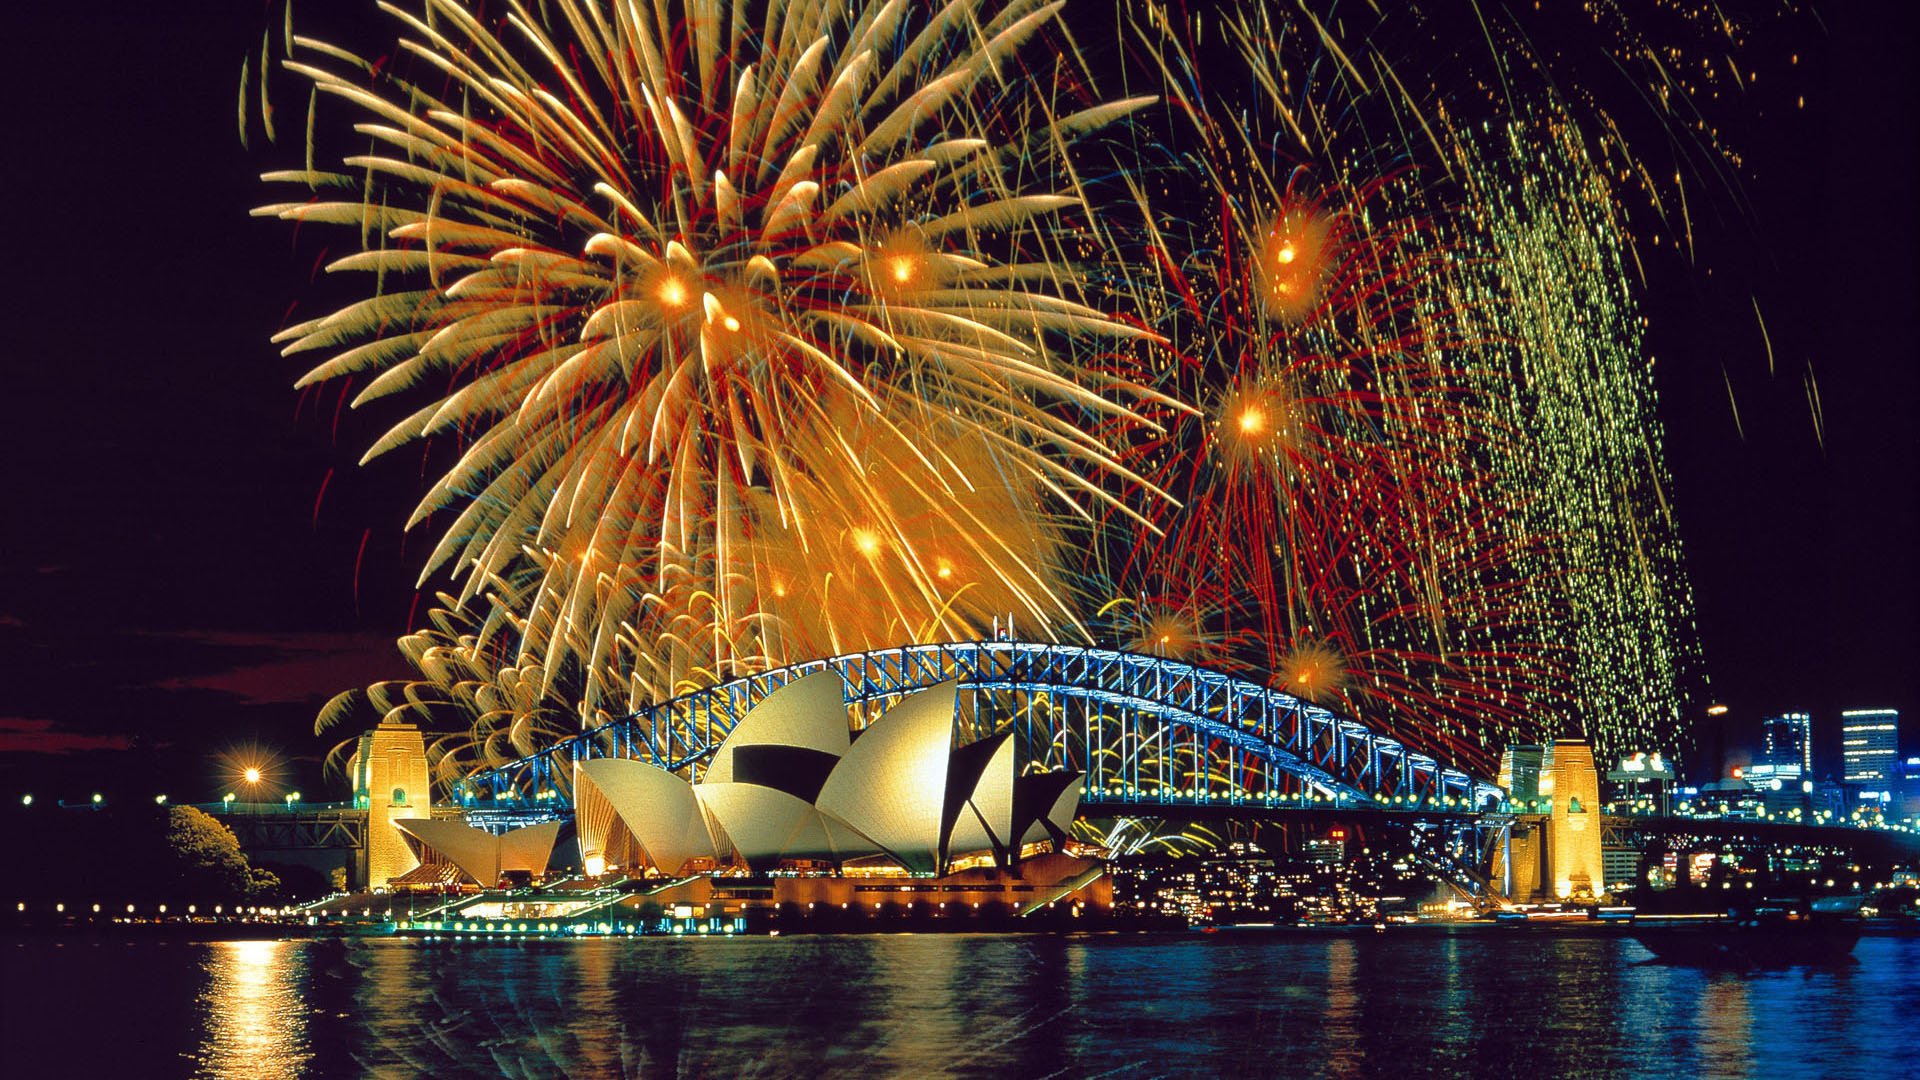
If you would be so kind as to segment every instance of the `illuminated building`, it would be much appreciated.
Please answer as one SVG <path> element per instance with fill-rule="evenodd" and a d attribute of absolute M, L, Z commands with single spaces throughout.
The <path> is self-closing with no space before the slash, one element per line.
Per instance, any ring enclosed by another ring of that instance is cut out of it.
<path fill-rule="evenodd" d="M 1755 768 L 1765 766 L 1771 770 L 1767 775 L 1787 776 L 1785 769 L 1793 768 L 1793 776 L 1810 778 L 1812 774 L 1812 723 L 1810 714 L 1803 712 L 1790 712 L 1764 718 L 1762 726 L 1763 738 L 1763 751 Z"/>
<path fill-rule="evenodd" d="M 1898 710 L 1888 709 L 1845 710 L 1842 714 L 1842 738 L 1843 780 L 1849 784 L 1866 784 L 1883 783 L 1891 780 L 1897 758 L 1899 720 Z"/>
<path fill-rule="evenodd" d="M 1046 772 L 1015 777 L 1011 731 L 954 747 L 955 682 L 905 696 L 859 733 L 850 732 L 839 674 L 824 670 L 787 683 L 746 714 L 715 750 L 697 783 L 637 759 L 595 758 L 579 764 L 580 780 L 599 792 L 613 812 L 614 824 L 602 846 L 608 866 L 649 866 L 667 877 L 737 863 L 759 873 L 790 867 L 892 868 L 918 875 L 944 874 L 963 856 L 1009 866 L 1028 846 L 1048 841 L 1059 851 L 1079 802 L 1082 780 L 1076 773 Z"/>
<path fill-rule="evenodd" d="M 1501 892 L 1516 900 L 1530 899 L 1540 891 L 1542 876 L 1543 835 L 1540 830 L 1517 825 L 1511 830 L 1505 846 L 1496 852 L 1492 877 L 1501 883 Z M 1541 766 L 1545 750 L 1539 745 L 1512 745 L 1503 750 L 1498 783 L 1507 791 L 1510 804 L 1519 812 L 1537 812 L 1540 802 Z"/>
<path fill-rule="evenodd" d="M 1651 754 L 1637 752 L 1622 759 L 1618 766 L 1607 774 L 1607 779 L 1613 787 L 1616 797 L 1609 811 L 1627 814 L 1665 814 L 1669 812 L 1671 794 L 1676 775 L 1673 764 L 1657 752 Z"/>
<path fill-rule="evenodd" d="M 1344 862 L 1346 857 L 1346 834 L 1344 829 L 1333 829 L 1326 837 L 1306 840 L 1302 845 L 1303 856 L 1307 862 L 1322 865 L 1338 865 Z"/>
<path fill-rule="evenodd" d="M 361 737 L 347 768 L 353 783 L 355 808 L 367 811 L 364 881 L 370 889 L 384 889 L 390 880 L 416 868 L 420 863 L 396 823 L 403 821 L 431 817 L 431 788 L 423 734 L 415 725 L 385 721 Z"/>
<path fill-rule="evenodd" d="M 561 826 L 557 820 L 523 827 L 496 834 L 451 818 L 414 818 L 395 823 L 403 835 L 412 842 L 416 853 L 431 858 L 436 854 L 448 860 L 466 875 L 484 887 L 494 887 L 505 876 L 537 877 L 545 873 Z"/>
<path fill-rule="evenodd" d="M 1253 843 L 1237 840 L 1215 850 L 1184 855 L 1134 855 L 1122 860 L 1113 868 L 1114 905 L 1131 914 L 1180 918 L 1190 923 L 1370 923 L 1431 889 L 1431 883 L 1413 863 L 1405 836 L 1394 840 L 1384 834 L 1367 847 L 1348 850 L 1344 841 L 1327 838 L 1303 841 L 1292 851 L 1268 851 Z"/>
<path fill-rule="evenodd" d="M 1729 778 L 1708 783 L 1685 792 L 1678 808 L 1681 815 L 1709 818 L 1723 818 L 1741 820 L 1759 820 L 1764 818 L 1766 810 L 1764 798 L 1744 776 L 1737 775 Z"/>
<path fill-rule="evenodd" d="M 1603 847 L 1602 857 L 1607 893 L 1612 894 L 1623 888 L 1635 886 L 1642 883 L 1639 871 L 1642 853 L 1638 846 L 1622 845 Z"/>

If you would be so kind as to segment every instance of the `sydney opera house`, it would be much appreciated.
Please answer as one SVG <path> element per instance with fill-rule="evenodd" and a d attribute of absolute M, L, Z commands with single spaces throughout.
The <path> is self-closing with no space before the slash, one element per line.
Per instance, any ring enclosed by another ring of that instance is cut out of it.
<path fill-rule="evenodd" d="M 958 684 L 948 683 L 905 697 L 861 731 L 850 730 L 840 675 L 824 670 L 790 682 L 749 711 L 718 746 L 695 783 L 641 761 L 607 758 L 581 764 L 582 785 L 602 797 L 614 816 L 600 859 L 611 865 L 648 864 L 667 876 L 733 864 L 763 872 L 793 866 L 893 868 L 915 874 L 938 874 L 963 857 L 989 857 L 1001 866 L 1011 864 L 1028 846 L 1049 841 L 1059 847 L 1079 802 L 1081 777 L 1060 771 L 1017 776 L 1010 731 L 956 748 L 953 722 Z"/>
<path fill-rule="evenodd" d="M 828 669 L 793 680 L 751 708 L 693 772 L 693 779 L 642 761 L 609 757 L 580 762 L 574 790 L 581 867 L 589 881 L 617 876 L 658 883 L 661 903 L 707 902 L 717 895 L 738 896 L 743 880 L 765 882 L 757 897 L 769 905 L 831 903 L 846 908 L 852 893 L 884 888 L 897 903 L 919 895 L 938 903 L 1013 899 L 1005 894 L 1091 898 L 1087 870 L 1100 864 L 1067 856 L 1067 829 L 1078 808 L 1084 780 L 1077 772 L 1018 772 L 1010 729 L 960 746 L 955 731 L 957 683 L 947 683 L 905 696 L 863 728 L 852 727 L 840 675 Z M 455 818 L 423 817 L 392 822 L 424 865 L 406 878 L 422 881 L 456 866 L 464 877 L 489 888 L 514 876 L 538 878 L 545 872 L 561 827 L 551 822 L 494 834 Z"/>

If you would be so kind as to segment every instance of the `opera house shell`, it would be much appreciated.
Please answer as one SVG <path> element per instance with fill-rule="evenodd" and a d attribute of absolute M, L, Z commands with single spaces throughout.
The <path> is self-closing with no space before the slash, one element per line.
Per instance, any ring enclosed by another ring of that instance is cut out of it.
<path fill-rule="evenodd" d="M 956 748 L 953 728 L 959 685 L 953 681 L 906 696 L 861 731 L 851 731 L 841 677 L 830 669 L 804 676 L 780 687 L 747 713 L 714 751 L 697 783 L 639 760 L 596 758 L 579 764 L 579 777 L 602 795 L 647 861 L 666 875 L 738 861 L 759 872 L 791 862 L 896 864 L 911 873 L 943 873 L 954 858 L 985 854 L 1004 866 L 1017 859 L 1023 846 L 1051 838 L 1057 850 L 1079 804 L 1084 778 L 1064 771 L 1016 776 L 1011 730 Z"/>
<path fill-rule="evenodd" d="M 504 873 L 517 871 L 537 876 L 545 872 L 560 829 L 560 822 L 546 822 L 496 834 L 458 820 L 421 818 L 397 820 L 393 823 L 407 839 L 417 855 L 424 855 L 427 849 L 433 850 L 475 881 L 489 887 L 497 883 Z"/>

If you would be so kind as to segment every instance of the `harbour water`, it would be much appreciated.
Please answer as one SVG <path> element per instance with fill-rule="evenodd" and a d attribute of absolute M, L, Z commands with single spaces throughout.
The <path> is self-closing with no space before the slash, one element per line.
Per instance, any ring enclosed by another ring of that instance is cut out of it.
<path fill-rule="evenodd" d="M 455 942 L 394 939 L 168 942 L 79 937 L 0 940 L 5 1070 L 10 1077 L 191 1075 L 213 1077 L 382 1076 L 1287 1076 L 1664 1077 L 1668 1076 L 1909 1077 L 1920 1054 L 1920 937 L 1865 937 L 1848 965 L 1738 973 L 1659 965 L 1627 937 L 1532 932 L 1316 934 L 1249 930 L 1204 934 L 1073 936 L 890 936 Z"/>

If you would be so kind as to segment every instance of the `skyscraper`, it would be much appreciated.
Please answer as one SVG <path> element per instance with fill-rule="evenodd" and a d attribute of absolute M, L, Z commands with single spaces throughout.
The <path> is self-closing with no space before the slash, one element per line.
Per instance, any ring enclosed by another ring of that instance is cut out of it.
<path fill-rule="evenodd" d="M 1789 712 L 1767 717 L 1763 720 L 1763 750 L 1759 764 L 1773 766 L 1776 774 L 1785 766 L 1798 766 L 1798 776 L 1811 776 L 1811 716 L 1804 712 Z"/>
<path fill-rule="evenodd" d="M 1896 709 L 1860 709 L 1842 711 L 1843 780 L 1850 784 L 1891 782 L 1894 772 L 1894 764 L 1897 758 L 1899 717 Z"/>

